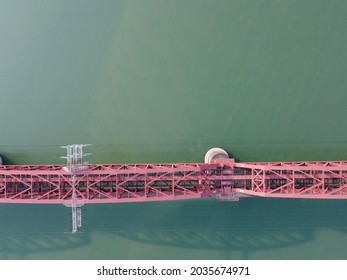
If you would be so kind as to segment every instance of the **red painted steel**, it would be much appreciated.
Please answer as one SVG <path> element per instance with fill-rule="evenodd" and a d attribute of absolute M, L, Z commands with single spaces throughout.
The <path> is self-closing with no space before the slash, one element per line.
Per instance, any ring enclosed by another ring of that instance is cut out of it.
<path fill-rule="evenodd" d="M 253 196 L 264 197 L 299 198 L 338 199 L 347 199 L 347 162 L 343 161 L 311 162 L 273 162 L 251 163 L 235 163 L 233 159 L 216 159 L 210 164 L 202 163 L 170 164 L 151 164 L 89 165 L 87 170 L 71 172 L 64 170 L 62 165 L 0 165 L 0 203 L 67 204 L 75 202 L 82 203 L 109 203 L 172 200 L 214 197 L 220 200 L 230 201 L 237 200 L 241 197 Z"/>

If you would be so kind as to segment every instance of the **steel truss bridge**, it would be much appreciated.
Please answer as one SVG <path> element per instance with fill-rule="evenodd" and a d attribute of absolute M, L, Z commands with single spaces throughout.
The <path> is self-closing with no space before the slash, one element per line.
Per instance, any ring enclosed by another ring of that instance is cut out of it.
<path fill-rule="evenodd" d="M 72 208 L 72 222 L 73 232 L 77 232 L 77 227 L 81 226 L 81 206 L 88 203 L 111 203 L 157 201 L 191 199 L 212 197 L 220 201 L 237 201 L 241 197 L 307 198 L 312 199 L 347 199 L 347 161 L 289 162 L 259 162 L 239 163 L 228 157 L 225 151 L 215 147 L 206 154 L 204 163 L 160 164 L 76 164 L 71 159 L 68 165 L 0 165 L 0 203 L 57 204 L 62 204 Z"/>

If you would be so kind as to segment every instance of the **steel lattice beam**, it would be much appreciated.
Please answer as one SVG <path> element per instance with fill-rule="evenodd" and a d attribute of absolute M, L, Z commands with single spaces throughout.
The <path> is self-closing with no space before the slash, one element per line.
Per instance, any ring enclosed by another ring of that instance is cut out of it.
<path fill-rule="evenodd" d="M 50 165 L 46 166 L 38 165 L 6 165 L 0 166 L 0 203 L 20 203 L 65 204 L 72 200 L 73 193 L 75 195 L 75 199 L 84 203 L 110 203 L 144 201 L 172 200 L 208 197 L 214 197 L 225 200 L 233 200 L 241 196 L 279 197 L 294 198 L 327 198 L 347 199 L 347 162 L 277 162 L 255 163 L 235 163 L 233 159 L 227 160 L 216 160 L 211 164 L 200 163 L 190 164 L 154 164 L 112 165 L 89 165 L 87 170 L 83 170 L 72 173 L 63 169 L 64 165 Z"/>

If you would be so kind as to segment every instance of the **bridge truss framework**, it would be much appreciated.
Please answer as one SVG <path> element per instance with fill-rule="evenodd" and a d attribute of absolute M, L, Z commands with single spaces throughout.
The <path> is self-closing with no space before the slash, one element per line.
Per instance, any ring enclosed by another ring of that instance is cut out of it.
<path fill-rule="evenodd" d="M 77 232 L 77 227 L 81 226 L 81 206 L 90 203 L 111 203 L 157 201 L 189 199 L 213 197 L 221 201 L 234 201 L 242 197 L 312 198 L 317 199 L 347 199 L 347 161 L 301 162 L 267 162 L 237 163 L 231 158 L 217 158 L 208 163 L 156 164 L 98 164 L 84 165 L 80 168 L 66 168 L 66 165 L 0 165 L 0 203 L 60 204 L 72 207 L 73 232 Z"/>

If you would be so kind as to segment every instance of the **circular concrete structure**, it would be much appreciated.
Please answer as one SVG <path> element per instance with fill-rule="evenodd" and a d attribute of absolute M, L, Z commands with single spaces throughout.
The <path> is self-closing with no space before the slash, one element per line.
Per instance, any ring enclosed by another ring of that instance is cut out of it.
<path fill-rule="evenodd" d="M 213 160 L 221 158 L 229 158 L 229 157 L 228 153 L 224 150 L 220 148 L 216 147 L 216 148 L 209 149 L 205 155 L 204 162 L 207 163 L 212 163 Z"/>

